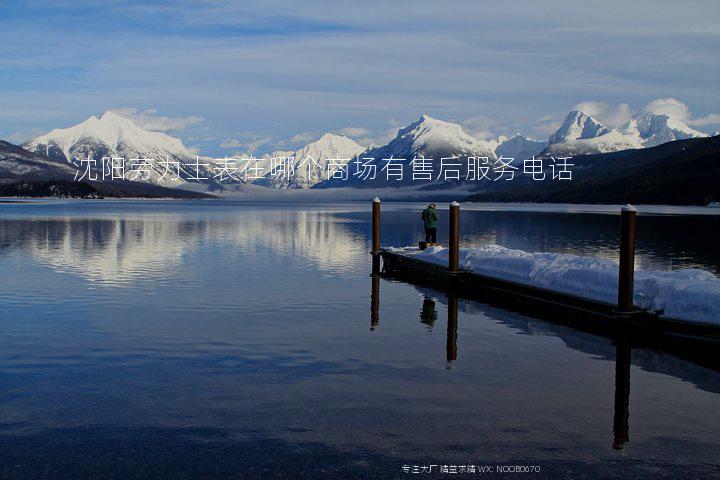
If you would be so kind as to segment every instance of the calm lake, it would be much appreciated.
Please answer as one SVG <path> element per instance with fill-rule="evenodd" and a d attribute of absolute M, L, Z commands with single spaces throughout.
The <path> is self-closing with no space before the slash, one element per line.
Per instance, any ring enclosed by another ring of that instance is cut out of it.
<path fill-rule="evenodd" d="M 380 278 L 377 319 L 371 315 L 370 203 L 324 204 L 254 204 L 219 201 L 54 201 L 0 204 L 0 478 L 409 478 L 403 466 L 540 466 L 540 473 L 519 475 L 532 478 L 720 478 L 720 373 L 661 352 L 630 346 L 531 316 Z M 620 216 L 573 207 L 542 212 L 462 205 L 461 236 L 464 247 L 495 243 L 513 248 L 617 257 Z M 697 266 L 720 274 L 720 215 L 643 215 L 638 218 L 638 268 L 674 269 Z M 382 244 L 411 245 L 421 238 L 420 204 L 383 203 Z M 439 242 L 447 240 L 446 206 L 440 206 Z M 448 305 L 458 304 L 457 318 L 448 318 Z"/>

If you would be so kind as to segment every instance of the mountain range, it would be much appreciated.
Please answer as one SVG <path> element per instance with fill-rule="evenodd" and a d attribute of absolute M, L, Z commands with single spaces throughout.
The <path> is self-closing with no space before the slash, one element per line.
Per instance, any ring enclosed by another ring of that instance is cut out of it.
<path fill-rule="evenodd" d="M 145 183 L 122 180 L 96 182 L 76 181 L 76 167 L 65 160 L 54 159 L 42 154 L 31 152 L 13 144 L 0 140 L 0 196 L 9 197 L 21 196 L 26 197 L 64 196 L 89 198 L 110 197 L 179 198 L 207 198 L 212 196 L 202 192 L 195 192 Z"/>
<path fill-rule="evenodd" d="M 103 157 L 123 158 L 127 161 L 131 159 L 146 159 L 164 160 L 168 162 L 178 162 L 182 169 L 193 174 L 200 172 L 197 176 L 211 178 L 210 169 L 201 166 L 196 169 L 190 165 L 198 159 L 183 144 L 181 140 L 160 132 L 147 131 L 139 127 L 132 121 L 108 110 L 98 117 L 92 116 L 80 123 L 69 128 L 55 129 L 43 135 L 34 138 L 22 144 L 23 149 L 46 156 L 52 160 L 70 163 L 77 166 L 81 158 L 93 158 L 99 163 Z M 148 183 L 169 187 L 179 187 L 186 183 L 182 178 L 164 171 L 164 167 L 157 162 L 149 162 L 150 171 L 143 180 Z"/>
<path fill-rule="evenodd" d="M 656 146 L 670 141 L 686 139 L 707 137 L 708 135 L 690 128 L 680 120 L 674 119 L 665 114 L 657 114 L 649 112 L 634 114 L 627 123 L 616 129 L 611 129 L 593 117 L 579 110 L 572 110 L 565 118 L 561 126 L 550 137 L 548 147 L 539 154 L 545 156 L 570 156 L 612 152 L 630 149 L 636 149 Z"/>
<path fill-rule="evenodd" d="M 269 156 L 265 156 L 260 164 L 267 173 L 260 179 L 253 183 L 260 185 L 280 189 L 295 188 L 306 189 L 311 188 L 336 172 L 345 164 L 347 159 L 352 159 L 367 149 L 348 137 L 330 133 L 326 133 L 316 141 L 310 143 L 296 151 L 276 151 Z"/>
<path fill-rule="evenodd" d="M 625 124 L 618 128 L 611 128 L 579 108 L 568 113 L 561 125 L 545 142 L 517 134 L 511 137 L 502 136 L 492 140 L 481 140 L 466 132 L 461 125 L 422 115 L 418 120 L 399 130 L 396 136 L 385 145 L 364 147 L 346 136 L 329 133 L 295 151 L 277 151 L 257 159 L 256 167 L 262 172 L 257 178 L 246 179 L 239 173 L 240 183 L 251 182 L 259 186 L 281 189 L 331 188 L 338 187 L 413 187 L 427 189 L 463 187 L 469 189 L 477 188 L 465 178 L 470 163 L 478 157 L 518 159 L 517 165 L 530 156 L 542 158 L 587 155 L 647 148 L 682 139 L 708 137 L 704 133 L 694 130 L 679 120 L 665 115 L 639 111 Z M 121 157 L 127 159 L 147 158 L 175 162 L 186 172 L 197 171 L 199 176 L 207 179 L 189 183 L 172 175 L 164 175 L 157 163 L 150 163 L 150 175 L 129 183 L 148 183 L 160 186 L 222 193 L 228 187 L 213 176 L 220 159 L 199 156 L 184 146 L 181 140 L 160 132 L 144 130 L 129 119 L 108 111 L 68 128 L 56 129 L 25 142 L 21 147 L 32 155 L 23 157 L 22 152 L 11 150 L 5 142 L 5 155 L 0 161 L 0 174 L 7 179 L 32 178 L 57 178 L 76 171 L 80 158 Z M 386 159 L 394 159 L 391 163 L 404 165 L 404 178 L 386 180 Z M 411 161 L 417 158 L 433 159 L 432 163 L 422 176 L 412 177 Z M 374 170 L 375 179 L 354 174 L 360 161 Z M 446 158 L 445 164 L 461 172 L 460 176 L 441 176 L 441 158 Z M 331 178 L 341 172 L 341 164 L 347 161 L 355 163 L 347 167 L 347 178 Z"/>
<path fill-rule="evenodd" d="M 556 182 L 508 182 L 503 188 L 476 193 L 468 197 L 467 201 L 506 202 L 632 204 L 706 205 L 720 200 L 720 135 L 707 138 L 694 138 L 672 141 L 651 147 L 585 155 L 574 157 L 574 181 Z"/>

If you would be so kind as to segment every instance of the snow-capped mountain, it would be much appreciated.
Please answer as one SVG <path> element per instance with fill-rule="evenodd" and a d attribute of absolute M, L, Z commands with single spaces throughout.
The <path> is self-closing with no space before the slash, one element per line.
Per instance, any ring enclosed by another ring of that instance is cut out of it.
<path fill-rule="evenodd" d="M 19 147 L 4 141 L 0 140 L 0 178 L 4 182 L 12 179 L 35 180 L 43 181 L 52 179 L 67 180 L 72 180 L 75 176 L 75 168 L 64 160 L 60 161 L 50 159 L 46 156 L 27 151 Z"/>
<path fill-rule="evenodd" d="M 667 115 L 648 112 L 635 114 L 626 124 L 616 129 L 610 129 L 591 116 L 578 110 L 573 110 L 566 117 L 562 125 L 549 139 L 549 146 L 543 151 L 543 155 L 564 155 L 568 156 L 598 153 L 605 153 L 631 149 L 647 148 L 671 141 L 692 138 L 706 137 L 707 135 L 689 127 L 680 120 L 671 118 Z"/>
<path fill-rule="evenodd" d="M 616 130 L 612 130 L 590 115 L 576 109 L 567 114 L 560 128 L 548 138 L 548 147 L 542 153 L 546 155 L 555 155 L 570 156 L 597 153 L 604 153 L 633 148 L 641 148 L 638 139 L 629 137 Z"/>
<path fill-rule="evenodd" d="M 626 124 L 619 129 L 622 134 L 640 138 L 643 147 L 650 147 L 676 140 L 681 140 L 691 138 L 696 138 L 707 137 L 707 135 L 691 128 L 681 121 L 670 117 L 664 114 L 645 113 L 637 114 Z"/>
<path fill-rule="evenodd" d="M 577 140 L 595 138 L 609 132 L 608 128 L 596 119 L 589 115 L 579 110 L 573 110 L 566 115 L 562 125 L 548 139 L 550 145 L 562 143 L 568 143 Z"/>
<path fill-rule="evenodd" d="M 196 157 L 183 145 L 182 141 L 164 133 L 144 130 L 130 120 L 107 110 L 100 117 L 92 116 L 78 124 L 68 128 L 54 130 L 25 142 L 22 147 L 29 151 L 41 154 L 55 160 L 63 160 L 77 164 L 80 158 L 94 158 L 99 165 L 103 157 L 115 157 L 124 158 L 126 163 L 131 159 L 152 159 L 150 165 L 153 172 L 148 175 L 138 176 L 137 180 L 165 186 L 180 186 L 186 183 L 183 179 L 176 179 L 176 171 L 165 172 L 165 167 L 159 165 L 160 161 L 180 162 L 184 169 L 191 174 L 196 174 L 196 168 L 187 166 L 196 161 Z M 197 176 L 212 177 L 201 167 L 202 174 Z"/>
<path fill-rule="evenodd" d="M 386 159 L 395 159 L 394 164 L 403 164 L 404 175 L 402 180 L 398 181 L 393 178 L 390 185 L 399 185 L 429 183 L 430 180 L 413 179 L 411 162 L 416 158 L 432 159 L 432 182 L 436 181 L 440 173 L 441 159 L 454 156 L 459 158 L 447 163 L 461 163 L 460 170 L 463 176 L 466 174 L 468 157 L 493 157 L 497 142 L 480 140 L 465 132 L 459 124 L 442 121 L 423 114 L 417 121 L 399 130 L 395 138 L 386 145 L 369 149 L 362 154 L 363 159 L 372 159 L 367 162 L 375 165 L 376 179 L 354 177 L 352 168 L 348 180 L 331 179 L 318 185 L 319 188 L 346 186 L 376 186 L 387 182 L 387 172 L 383 170 L 387 163 Z"/>
<path fill-rule="evenodd" d="M 8 195 L 37 196 L 74 196 L 86 198 L 96 198 L 100 196 L 112 197 L 173 198 L 207 198 L 206 194 L 164 187 L 142 182 L 121 181 L 117 180 L 100 182 L 76 181 L 77 168 L 64 159 L 58 160 L 50 158 L 43 154 L 32 152 L 4 141 L 0 140 L 0 186 Z"/>
<path fill-rule="evenodd" d="M 266 173 L 263 178 L 254 182 L 260 185 L 276 188 L 296 188 L 307 189 L 328 178 L 343 165 L 354 158 L 366 149 L 351 139 L 340 135 L 326 133 L 317 141 L 307 144 L 296 152 L 288 151 L 275 151 L 270 157 L 266 156 L 258 165 L 263 166 Z M 284 161 L 284 171 L 278 168 Z M 274 166 L 271 158 L 275 158 Z M 275 166 L 275 171 L 270 170 Z M 287 174 L 294 171 L 292 175 Z M 279 162 L 280 158 L 285 159 Z"/>
<path fill-rule="evenodd" d="M 521 135 L 519 133 L 510 138 L 502 136 L 498 138 L 498 144 L 494 151 L 496 158 L 502 156 L 506 158 L 513 158 L 522 160 L 531 158 L 540 154 L 548 145 L 548 141 L 540 141 Z"/>
<path fill-rule="evenodd" d="M 450 154 L 458 156 L 471 155 L 479 156 L 492 154 L 497 144 L 496 142 L 479 140 L 465 132 L 459 124 L 442 121 L 423 114 L 420 119 L 406 127 L 399 130 L 397 136 L 388 145 L 376 148 L 375 152 L 387 155 L 383 158 L 407 158 L 411 160 L 415 157 L 424 156 L 428 158 L 438 158 Z"/>

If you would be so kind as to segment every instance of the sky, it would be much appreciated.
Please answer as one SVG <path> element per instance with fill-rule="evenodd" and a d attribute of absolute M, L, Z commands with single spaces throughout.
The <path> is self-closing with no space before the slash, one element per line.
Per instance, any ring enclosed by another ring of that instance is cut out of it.
<path fill-rule="evenodd" d="M 720 1 L 698 1 L 452 1 L 252 1 L 6 1 L 0 2 L 0 138 L 17 143 L 55 128 L 67 127 L 110 109 L 124 115 L 142 127 L 174 135 L 201 154 L 218 156 L 296 148 L 328 131 L 347 135 L 364 144 L 386 142 L 399 129 L 425 114 L 463 124 L 467 131 L 483 139 L 518 132 L 540 139 L 548 138 L 567 112 L 577 105 L 614 127 L 636 111 L 664 111 L 680 117 L 694 128 L 710 134 L 720 128 Z"/>

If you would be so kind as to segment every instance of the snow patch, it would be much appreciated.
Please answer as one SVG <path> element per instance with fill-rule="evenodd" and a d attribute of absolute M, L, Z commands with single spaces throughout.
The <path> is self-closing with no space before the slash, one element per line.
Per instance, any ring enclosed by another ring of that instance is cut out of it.
<path fill-rule="evenodd" d="M 491 244 L 479 248 L 459 249 L 459 267 L 485 276 L 551 290 L 612 304 L 617 302 L 618 264 L 610 259 L 555 253 L 531 253 Z M 665 317 L 690 321 L 720 324 L 720 278 L 710 272 L 699 269 L 685 269 L 676 271 L 640 270 L 635 272 L 634 293 L 634 303 L 636 307 L 655 312 Z M 416 247 L 392 248 L 388 250 L 434 264 L 448 265 L 448 250 L 441 246 L 434 246 L 421 251 Z"/>

